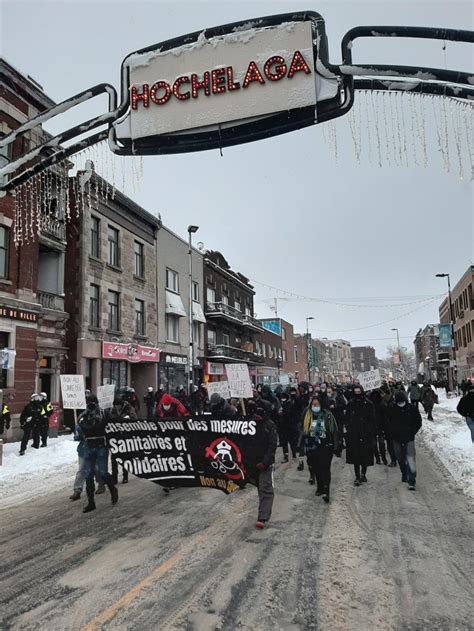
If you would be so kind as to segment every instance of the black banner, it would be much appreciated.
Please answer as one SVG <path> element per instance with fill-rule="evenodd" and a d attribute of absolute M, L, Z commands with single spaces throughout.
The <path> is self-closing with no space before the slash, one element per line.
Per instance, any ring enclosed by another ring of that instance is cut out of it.
<path fill-rule="evenodd" d="M 250 418 L 241 418 L 229 420 L 210 419 L 209 416 L 197 416 L 189 419 L 161 419 L 157 421 L 142 420 L 123 422 L 109 422 L 106 429 L 108 446 L 112 457 L 129 472 L 139 477 L 150 480 L 163 486 L 184 487 L 203 487 L 219 489 L 228 494 L 235 491 L 246 482 L 255 483 L 255 447 L 256 421 Z"/>

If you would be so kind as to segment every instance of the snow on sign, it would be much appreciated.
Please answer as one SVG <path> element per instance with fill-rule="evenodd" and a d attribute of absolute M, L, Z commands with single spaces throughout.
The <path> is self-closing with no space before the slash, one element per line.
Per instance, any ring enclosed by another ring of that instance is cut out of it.
<path fill-rule="evenodd" d="M 318 103 L 325 102 L 325 121 L 341 112 L 340 84 L 335 74 L 318 72 L 318 67 L 327 69 L 327 46 L 322 17 L 312 11 L 265 17 L 208 29 L 170 40 L 135 52 L 126 57 L 122 65 L 122 99 L 128 98 L 126 113 L 113 126 L 120 153 L 158 154 L 200 150 L 237 144 L 285 132 L 318 122 Z"/>
<path fill-rule="evenodd" d="M 84 380 L 83 375 L 60 375 L 61 390 L 63 402 L 63 409 L 85 409 L 86 407 Z"/>
<path fill-rule="evenodd" d="M 249 370 L 247 364 L 226 364 L 226 370 L 230 392 L 230 396 L 236 398 L 249 398 L 253 397 L 252 385 L 250 379 Z"/>
<path fill-rule="evenodd" d="M 360 385 L 367 391 L 373 390 L 381 387 L 382 381 L 379 370 L 377 369 L 359 373 L 358 378 Z"/>

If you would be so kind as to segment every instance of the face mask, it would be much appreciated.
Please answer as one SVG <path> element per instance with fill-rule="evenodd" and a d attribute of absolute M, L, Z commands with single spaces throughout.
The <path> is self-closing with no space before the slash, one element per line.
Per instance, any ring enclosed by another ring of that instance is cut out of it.
<path fill-rule="evenodd" d="M 326 388 L 323 384 L 323 387 L 322 385 L 320 389 L 323 393 L 326 389 Z"/>
<path fill-rule="evenodd" d="M 405 407 L 406 403 L 407 402 L 402 401 L 400 402 L 398 402 L 397 405 L 401 408 Z"/>
<path fill-rule="evenodd" d="M 169 411 L 171 406 L 172 405 L 163 405 L 163 409 L 166 411 Z"/>
<path fill-rule="evenodd" d="M 319 406 L 312 406 L 312 408 L 311 408 L 313 413 L 319 413 L 321 409 Z"/>
<path fill-rule="evenodd" d="M 362 393 L 354 393 L 354 397 L 358 399 L 360 399 L 362 395 Z"/>

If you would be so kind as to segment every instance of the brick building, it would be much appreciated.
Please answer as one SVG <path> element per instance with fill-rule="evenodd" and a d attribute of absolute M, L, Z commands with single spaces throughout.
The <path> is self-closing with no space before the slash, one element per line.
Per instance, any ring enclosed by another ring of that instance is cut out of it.
<path fill-rule="evenodd" d="M 439 359 L 442 359 L 442 352 L 447 349 L 440 349 L 439 340 L 439 332 L 438 325 L 434 324 L 429 324 L 417 332 L 414 342 L 415 352 L 415 360 L 417 376 L 419 380 L 425 379 L 434 380 L 443 380 L 446 376 L 446 365 Z"/>
<path fill-rule="evenodd" d="M 375 353 L 375 349 L 370 346 L 358 346 L 351 348 L 352 370 L 355 374 L 366 371 L 378 368 L 378 360 Z"/>
<path fill-rule="evenodd" d="M 276 383 L 280 381 L 280 377 L 283 365 L 283 351 L 281 329 L 281 322 L 278 318 L 277 320 L 260 320 L 263 330 L 256 343 L 257 353 L 263 357 L 263 366 L 258 366 L 256 372 L 256 383 L 267 384 Z"/>
<path fill-rule="evenodd" d="M 45 391 L 52 400 L 58 400 L 60 392 L 59 379 L 67 351 L 65 340 L 65 325 L 68 317 L 64 310 L 64 282 L 66 193 L 68 164 L 61 164 L 51 168 L 30 185 L 28 195 L 23 188 L 16 193 L 22 204 L 17 206 L 12 195 L 0 197 L 0 348 L 2 359 L 2 368 L 0 372 L 0 388 L 13 413 L 13 427 L 7 437 L 18 437 L 18 415 L 34 391 Z M 4 60 L 0 60 L 0 133 L 5 135 L 54 104 L 33 79 L 22 74 Z M 2 150 L 1 161 L 16 159 L 37 145 L 44 131 L 38 126 Z M 12 236 L 16 217 L 24 232 L 22 242 L 15 243 Z"/>
<path fill-rule="evenodd" d="M 206 332 L 206 361 L 205 371 L 211 380 L 218 379 L 224 375 L 224 363 L 242 362 L 248 364 L 251 377 L 255 380 L 257 375 L 256 366 L 263 364 L 263 358 L 256 348 L 256 337 L 262 333 L 262 325 L 254 316 L 254 290 L 248 279 L 242 274 L 233 271 L 221 253 L 216 251 L 207 251 L 204 256 L 205 317 L 207 321 Z"/>
<path fill-rule="evenodd" d="M 95 391 L 97 386 L 112 383 L 119 387 L 127 385 L 135 387 L 140 398 L 148 385 L 156 386 L 159 356 L 157 326 L 156 242 L 160 221 L 117 190 L 113 198 L 100 196 L 98 191 L 105 189 L 103 179 L 91 172 L 76 175 L 86 192 L 80 211 L 67 226 L 66 309 L 71 315 L 68 327 L 68 344 L 70 348 L 66 371 L 84 375 L 87 388 Z M 71 198 L 76 204 L 80 203 L 75 182 L 71 182 Z"/>

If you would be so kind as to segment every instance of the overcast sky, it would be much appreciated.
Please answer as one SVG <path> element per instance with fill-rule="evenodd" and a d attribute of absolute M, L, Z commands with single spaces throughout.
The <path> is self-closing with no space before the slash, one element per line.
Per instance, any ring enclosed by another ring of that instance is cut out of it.
<path fill-rule="evenodd" d="M 380 166 L 363 151 L 359 164 L 354 158 L 349 123 L 341 118 L 335 125 L 338 136 L 338 162 L 323 138 L 322 125 L 263 141 L 225 149 L 222 158 L 217 151 L 144 159 L 144 177 L 139 192 L 125 191 L 151 213 L 160 213 L 165 224 L 185 237 L 188 223 L 201 226 L 196 238 L 208 249 L 220 249 L 233 268 L 255 280 L 299 295 L 379 306 L 384 296 L 389 307 L 350 308 L 293 299 L 278 301 L 279 315 L 295 324 L 296 330 L 304 332 L 306 316 L 313 316 L 311 330 L 314 336 L 347 339 L 357 345 L 372 344 L 382 357 L 395 327 L 399 328 L 402 344 L 412 350 L 412 340 L 418 328 L 438 320 L 438 300 L 419 309 L 416 298 L 398 299 L 402 296 L 428 296 L 444 292 L 445 280 L 433 278 L 436 272 L 450 272 L 453 283 L 473 261 L 473 197 L 469 177 L 460 180 L 453 155 L 450 174 L 443 170 L 441 159 L 430 160 L 428 168 Z M 1 2 L 1 29 L 2 55 L 18 69 L 32 76 L 52 99 L 59 101 L 102 81 L 119 86 L 120 63 L 128 53 L 169 38 L 219 24 L 294 10 L 313 9 L 324 15 L 332 61 L 339 62 L 340 41 L 345 32 L 354 26 L 395 24 L 473 29 L 472 2 L 355 1 L 285 2 L 202 1 L 106 2 L 21 2 Z M 444 51 L 441 42 L 374 39 L 357 42 L 353 50 L 354 62 L 388 63 L 472 70 L 472 52 L 468 45 L 448 43 Z M 285 296 L 256 284 L 256 310 L 259 317 L 272 316 L 268 301 L 274 296 Z M 435 112 L 426 117 L 428 144 L 436 155 Z M 63 118 L 62 128 L 74 119 Z"/>

